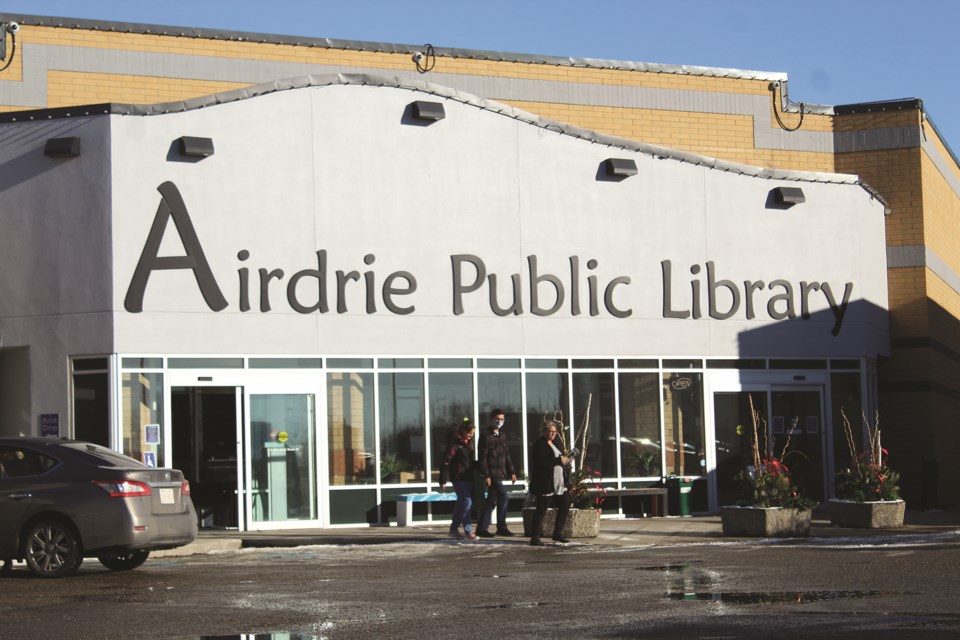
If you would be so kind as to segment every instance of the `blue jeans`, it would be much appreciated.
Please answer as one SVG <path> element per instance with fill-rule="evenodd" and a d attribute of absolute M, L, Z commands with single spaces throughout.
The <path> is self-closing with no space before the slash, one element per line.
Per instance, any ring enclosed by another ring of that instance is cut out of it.
<path fill-rule="evenodd" d="M 455 481 L 453 484 L 457 499 L 454 509 L 450 530 L 457 531 L 462 523 L 465 532 L 469 534 L 472 530 L 472 518 L 471 514 L 472 502 L 472 482 L 468 481 Z"/>
<path fill-rule="evenodd" d="M 493 510 L 497 508 L 497 530 L 502 531 L 507 530 L 507 525 L 506 521 L 507 515 L 509 498 L 508 493 L 501 480 L 491 478 L 490 486 L 488 488 L 486 503 L 478 524 L 478 531 L 487 531 L 491 522 Z"/>

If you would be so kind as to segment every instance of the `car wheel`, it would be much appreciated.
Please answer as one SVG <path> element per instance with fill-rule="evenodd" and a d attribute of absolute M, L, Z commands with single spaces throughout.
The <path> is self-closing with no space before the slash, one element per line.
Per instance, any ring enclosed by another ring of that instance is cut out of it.
<path fill-rule="evenodd" d="M 128 551 L 124 552 L 109 552 L 98 555 L 98 560 L 106 567 L 112 571 L 125 571 L 134 569 L 142 565 L 147 559 L 149 555 L 150 551 Z"/>
<path fill-rule="evenodd" d="M 71 526 L 56 520 L 44 520 L 36 523 L 30 529 L 24 543 L 24 555 L 28 568 L 36 575 L 43 578 L 57 578 L 66 576 L 74 572 L 82 562 L 81 546 L 77 535 Z"/>

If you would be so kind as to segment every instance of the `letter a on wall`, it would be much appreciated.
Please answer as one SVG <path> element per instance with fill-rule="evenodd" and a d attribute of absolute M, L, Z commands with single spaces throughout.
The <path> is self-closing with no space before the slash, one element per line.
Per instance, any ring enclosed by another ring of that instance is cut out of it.
<path fill-rule="evenodd" d="M 155 270 L 191 269 L 205 301 L 211 310 L 220 311 L 228 306 L 207 261 L 179 190 L 174 183 L 166 181 L 157 188 L 162 198 L 125 298 L 124 307 L 128 312 L 137 313 L 142 311 L 144 293 L 151 273 Z M 157 256 L 169 218 L 172 218 L 186 255 L 180 256 Z"/>

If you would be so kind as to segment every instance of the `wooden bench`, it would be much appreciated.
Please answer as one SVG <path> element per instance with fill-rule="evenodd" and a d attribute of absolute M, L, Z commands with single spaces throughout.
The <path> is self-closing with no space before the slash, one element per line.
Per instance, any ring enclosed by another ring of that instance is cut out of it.
<path fill-rule="evenodd" d="M 397 527 L 404 527 L 413 525 L 413 504 L 418 503 L 449 502 L 455 502 L 457 497 L 455 492 L 447 492 L 443 493 L 433 492 L 427 493 L 416 493 L 400 494 L 396 496 Z M 511 491 L 507 493 L 510 500 L 524 498 L 528 495 L 526 491 Z M 494 510 L 492 523 L 496 521 L 496 510 Z"/>

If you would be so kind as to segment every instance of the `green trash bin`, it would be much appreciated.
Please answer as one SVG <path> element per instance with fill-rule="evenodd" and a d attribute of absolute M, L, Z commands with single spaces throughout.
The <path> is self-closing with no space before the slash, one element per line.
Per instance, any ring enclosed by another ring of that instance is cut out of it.
<path fill-rule="evenodd" d="M 669 515 L 678 516 L 690 516 L 689 496 L 692 490 L 693 478 L 677 476 L 667 476 L 665 481 L 668 492 Z"/>

